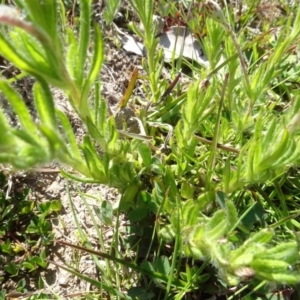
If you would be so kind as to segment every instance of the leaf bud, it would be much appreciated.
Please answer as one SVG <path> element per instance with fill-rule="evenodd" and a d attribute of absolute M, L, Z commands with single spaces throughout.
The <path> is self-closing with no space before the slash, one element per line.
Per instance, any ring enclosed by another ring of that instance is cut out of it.
<path fill-rule="evenodd" d="M 224 15 L 222 10 L 218 3 L 217 3 L 214 1 L 210 0 L 206 0 L 204 4 L 204 7 L 207 14 L 210 17 L 214 20 L 224 25 L 227 25 L 227 22 Z"/>

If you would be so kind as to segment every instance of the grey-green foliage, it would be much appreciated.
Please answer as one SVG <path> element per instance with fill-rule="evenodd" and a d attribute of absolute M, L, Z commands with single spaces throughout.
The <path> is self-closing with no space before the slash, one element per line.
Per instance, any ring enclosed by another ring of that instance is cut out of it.
<path fill-rule="evenodd" d="M 161 237 L 166 241 L 175 240 L 180 236 L 183 251 L 186 255 L 212 263 L 218 271 L 222 279 L 230 285 L 235 285 L 244 280 L 248 280 L 255 276 L 259 279 L 293 284 L 299 282 L 299 275 L 292 267 L 299 259 L 299 247 L 295 235 L 290 240 L 277 245 L 271 241 L 275 235 L 271 229 L 262 229 L 247 238 L 231 240 L 231 236 L 241 222 L 233 202 L 226 202 L 226 206 L 218 210 L 210 217 L 203 213 L 210 203 L 215 203 L 215 192 L 220 190 L 229 195 L 248 185 L 263 183 L 288 169 L 292 165 L 297 165 L 299 161 L 300 142 L 299 135 L 299 98 L 295 97 L 292 105 L 280 115 L 267 107 L 270 85 L 279 73 L 280 65 L 287 59 L 286 50 L 295 43 L 299 35 L 300 15 L 298 11 L 291 29 L 291 33 L 283 33 L 270 56 L 270 60 L 257 61 L 257 70 L 249 76 L 251 87 L 251 99 L 241 86 L 240 76 L 236 69 L 238 64 L 234 62 L 237 58 L 225 41 L 229 57 L 228 64 L 229 83 L 225 99 L 221 99 L 220 87 L 224 82 L 222 73 L 217 74 L 213 69 L 210 74 L 213 79 L 195 82 L 188 87 L 186 100 L 181 109 L 182 118 L 175 126 L 176 147 L 172 148 L 172 158 L 177 163 L 171 166 L 178 177 L 185 176 L 183 186 L 192 182 L 189 178 L 195 176 L 197 183 L 202 173 L 205 181 L 210 170 L 205 169 L 208 155 L 204 146 L 196 158 L 194 154 L 197 148 L 192 138 L 194 134 L 213 135 L 212 145 L 221 138 L 210 128 L 219 126 L 221 134 L 224 127 L 230 134 L 230 139 L 238 151 L 233 155 L 228 155 L 221 150 L 215 153 L 215 159 L 220 165 L 215 173 L 220 175 L 215 181 L 207 183 L 203 188 L 199 196 L 192 195 L 178 207 L 167 198 L 164 203 L 165 208 L 171 216 L 169 224 L 160 230 Z M 210 45 L 220 38 L 220 30 L 209 21 L 210 30 L 205 40 Z M 224 114 L 221 124 L 216 122 L 216 105 L 222 101 Z M 209 151 L 215 151 L 211 145 Z M 217 65 L 212 61 L 211 66 Z M 249 137 L 243 139 L 248 133 Z M 182 229 L 178 233 L 177 228 Z"/>
<path fill-rule="evenodd" d="M 130 182 L 135 173 L 126 156 L 129 146 L 119 140 L 114 124 L 114 119 L 108 116 L 105 100 L 100 97 L 100 86 L 96 81 L 99 75 L 103 60 L 103 43 L 102 36 L 99 26 L 91 27 L 91 2 L 83 0 L 79 2 L 80 11 L 79 30 L 79 39 L 75 38 L 75 34 L 70 30 L 61 31 L 58 20 L 65 24 L 64 16 L 59 13 L 58 5 L 64 5 L 57 1 L 38 1 L 20 0 L 16 2 L 24 16 L 19 13 L 16 8 L 5 6 L 0 6 L 0 53 L 22 71 L 35 77 L 36 81 L 33 87 L 33 95 L 39 119 L 38 123 L 34 122 L 23 100 L 17 93 L 3 78 L 0 82 L 0 88 L 15 114 L 20 125 L 18 129 L 11 127 L 6 120 L 4 111 L 0 110 L 0 130 L 6 133 L 1 136 L 1 145 L 0 162 L 9 164 L 18 169 L 27 169 L 57 160 L 64 165 L 72 168 L 78 175 L 67 174 L 70 177 L 89 182 L 103 183 L 123 188 Z M 50 89 L 50 85 L 62 90 L 88 130 L 89 135 L 84 138 L 80 147 L 77 142 L 68 119 L 64 113 L 56 109 Z M 88 56 L 90 42 L 93 43 L 93 52 Z M 94 91 L 94 98 L 90 97 L 91 91 Z"/>
<path fill-rule="evenodd" d="M 63 34 L 58 27 L 58 1 L 18 0 L 17 4 L 26 15 L 24 20 L 14 8 L 0 7 L 0 23 L 5 24 L 0 30 L 0 53 L 24 72 L 35 77 L 37 81 L 33 88 L 34 99 L 40 121 L 36 125 L 20 96 L 4 80 L 0 80 L 0 88 L 18 118 L 21 128 L 15 129 L 7 122 L 4 112 L 0 108 L 0 163 L 10 163 L 15 168 L 27 169 L 56 160 L 84 176 L 63 173 L 70 178 L 116 186 L 123 191 L 120 208 L 125 211 L 132 206 L 141 186 L 140 176 L 149 171 L 154 204 L 165 214 L 169 224 L 163 225 L 159 232 L 161 237 L 168 241 L 175 239 L 177 252 L 180 248 L 186 255 L 213 263 L 223 280 L 232 286 L 249 277 L 254 276 L 271 281 L 294 283 L 299 281 L 299 275 L 289 267 L 298 259 L 299 251 L 296 239 L 275 246 L 270 242 L 275 233 L 268 229 L 262 229 L 250 236 L 231 241 L 231 237 L 241 222 L 233 201 L 226 201 L 223 206 L 205 214 L 207 208 L 215 204 L 216 192 L 220 190 L 229 195 L 247 185 L 265 182 L 278 172 L 299 161 L 299 113 L 300 101 L 296 98 L 290 109 L 279 116 L 266 108 L 269 84 L 278 74 L 277 65 L 285 60 L 285 53 L 298 36 L 300 28 L 300 11 L 298 12 L 290 35 L 282 35 L 269 60 L 261 62 L 250 76 L 251 91 L 244 92 L 239 75 L 237 57 L 232 51 L 231 42 L 224 41 L 229 75 L 227 94 L 222 95 L 223 76 L 213 69 L 202 73 L 209 79 L 193 83 L 176 98 L 163 99 L 167 104 L 158 101 L 164 90 L 165 84 L 158 84 L 162 67 L 161 52 L 156 55 L 157 41 L 152 27 L 153 5 L 151 0 L 144 1 L 140 0 L 130 1 L 140 18 L 145 32 L 136 31 L 144 38 L 148 64 L 144 64 L 149 80 L 151 95 L 148 100 L 154 103 L 147 115 L 144 108 L 144 122 L 154 133 L 160 123 L 175 131 L 169 142 L 170 154 L 161 155 L 138 143 L 119 139 L 113 117 L 108 115 L 106 103 L 100 96 L 100 84 L 96 83 L 103 60 L 103 40 L 98 26 L 91 27 L 91 1 L 80 0 L 79 38 L 68 28 Z M 64 113 L 56 109 L 50 90 L 50 85 L 62 90 L 86 127 L 88 133 L 79 147 L 68 119 Z M 212 143 L 215 147 L 225 126 L 236 149 L 234 157 L 199 144 L 193 134 L 208 133 L 213 139 Z M 212 52 L 218 54 L 224 31 L 210 20 L 208 24 L 208 36 L 203 40 L 213 47 Z M 215 55 L 209 56 L 212 69 L 216 66 Z M 117 5 L 110 13 L 110 19 L 115 13 Z M 163 135 L 160 131 L 158 139 L 160 143 Z M 245 141 L 246 132 L 251 136 Z M 94 53 L 89 54 L 91 44 Z"/>
<path fill-rule="evenodd" d="M 207 194 L 194 201 L 186 201 L 182 206 L 181 210 L 177 209 L 173 210 L 172 215 L 171 224 L 161 229 L 160 236 L 165 240 L 171 240 L 175 238 L 176 234 L 176 228 L 180 222 L 181 233 L 182 237 L 182 248 L 185 255 L 198 259 L 209 262 L 214 265 L 222 280 L 231 286 L 239 284 L 242 281 L 251 279 L 254 276 L 263 280 L 274 281 L 280 283 L 284 282 L 291 284 L 297 283 L 300 279 L 299 273 L 293 269 L 293 265 L 299 260 L 299 245 L 297 241 L 293 240 L 274 245 L 271 240 L 274 236 L 274 231 L 270 229 L 264 229 L 252 234 L 249 238 L 244 241 L 233 234 L 240 222 L 238 216 L 236 209 L 232 201 L 226 201 L 226 206 L 216 212 L 210 217 L 206 217 L 199 212 L 205 205 L 205 198 L 213 196 Z"/>
<path fill-rule="evenodd" d="M 221 186 L 224 192 L 228 193 L 233 192 L 248 184 L 261 183 L 269 179 L 275 171 L 283 170 L 293 164 L 297 164 L 300 150 L 299 132 L 300 124 L 300 98 L 296 96 L 290 108 L 280 115 L 265 106 L 269 102 L 270 85 L 279 73 L 282 65 L 288 58 L 286 54 L 287 49 L 293 46 L 299 36 L 300 28 L 300 12 L 296 14 L 293 25 L 289 19 L 290 32 L 282 32 L 268 60 L 262 62 L 257 60 L 257 70 L 250 75 L 251 89 L 251 95 L 243 89 L 237 68 L 238 64 L 234 63 L 238 57 L 232 54 L 231 40 L 225 42 L 226 46 L 225 51 L 229 58 L 227 63 L 229 79 L 227 93 L 222 100 L 217 88 L 224 83 L 223 75 L 224 71 L 220 70 L 216 75 L 214 69 L 210 74 L 211 80 L 205 79 L 190 85 L 187 92 L 187 100 L 181 109 L 182 119 L 177 124 L 175 131 L 178 144 L 182 152 L 190 155 L 194 150 L 193 140 L 187 138 L 202 130 L 209 124 L 208 126 L 220 127 L 219 132 L 226 123 L 225 116 L 220 124 L 214 123 L 216 119 L 215 114 L 217 104 L 224 100 L 221 113 L 229 115 L 231 140 L 235 143 L 239 152 L 238 159 L 228 157 L 226 166 L 223 170 L 223 174 Z M 213 26 L 211 19 L 207 22 L 208 34 L 204 41 L 210 46 L 221 39 L 220 33 L 223 29 Z M 247 142 L 241 141 L 241 137 L 247 133 L 252 133 Z M 212 69 L 215 65 L 214 58 L 209 56 Z M 213 143 L 219 140 L 219 136 L 213 136 Z M 211 151 L 215 150 L 211 146 Z"/>

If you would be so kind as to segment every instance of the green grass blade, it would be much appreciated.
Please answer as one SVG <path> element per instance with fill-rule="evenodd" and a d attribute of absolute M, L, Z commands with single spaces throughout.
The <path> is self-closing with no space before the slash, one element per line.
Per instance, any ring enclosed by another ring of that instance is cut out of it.
<path fill-rule="evenodd" d="M 119 264 L 124 265 L 134 270 L 138 271 L 151 277 L 152 278 L 158 279 L 164 282 L 168 282 L 168 276 L 165 275 L 158 272 L 150 271 L 139 266 L 129 262 L 126 260 L 120 259 L 112 255 L 107 254 L 102 252 L 75 245 L 64 241 L 58 241 L 58 243 L 63 245 L 89 253 L 95 255 L 108 259 L 114 262 Z M 174 280 L 171 286 L 175 285 L 180 286 L 184 286 L 184 282 L 180 280 Z"/>

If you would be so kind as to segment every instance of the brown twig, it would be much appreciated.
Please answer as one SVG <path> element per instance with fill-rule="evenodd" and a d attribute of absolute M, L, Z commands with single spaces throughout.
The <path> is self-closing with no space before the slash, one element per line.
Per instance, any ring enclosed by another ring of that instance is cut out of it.
<path fill-rule="evenodd" d="M 241 151 L 235 148 L 218 143 L 217 144 L 217 148 L 230 152 L 232 152 L 237 154 L 241 153 L 239 152 Z M 197 135 L 194 135 L 195 138 L 205 144 L 211 145 L 212 143 L 212 141 L 204 138 Z"/>

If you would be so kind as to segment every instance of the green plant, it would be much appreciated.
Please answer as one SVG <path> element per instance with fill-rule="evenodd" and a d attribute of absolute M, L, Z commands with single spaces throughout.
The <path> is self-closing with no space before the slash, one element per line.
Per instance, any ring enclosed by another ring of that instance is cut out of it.
<path fill-rule="evenodd" d="M 114 18 L 118 12 L 120 8 L 121 4 L 121 0 L 117 0 L 111 1 L 105 0 L 105 8 L 104 15 L 107 25 L 109 25 L 112 23 Z"/>
<path fill-rule="evenodd" d="M 96 264 L 102 274 L 108 273 L 104 283 L 87 278 L 72 268 L 67 270 L 120 298 L 131 299 L 127 294 L 119 292 L 121 281 L 118 271 L 123 265 L 149 277 L 148 289 L 158 290 L 158 294 L 165 299 L 179 299 L 198 288 L 198 284 L 205 283 L 204 293 L 210 294 L 217 273 L 221 286 L 228 287 L 244 283 L 249 293 L 238 290 L 235 295 L 242 293 L 250 299 L 253 289 L 258 291 L 268 282 L 284 283 L 293 285 L 298 283 L 299 244 L 298 231 L 300 227 L 299 217 L 298 194 L 292 202 L 283 190 L 290 185 L 293 194 L 300 187 L 290 183 L 293 168 L 295 178 L 300 179 L 298 170 L 300 142 L 299 136 L 300 108 L 299 93 L 293 88 L 287 86 L 281 70 L 290 70 L 287 78 L 298 81 L 299 70 L 294 71 L 289 61 L 299 39 L 300 23 L 300 11 L 292 15 L 276 38 L 269 30 L 249 42 L 246 32 L 241 32 L 236 38 L 226 19 L 234 18 L 232 11 L 228 8 L 226 16 L 218 6 L 218 14 L 223 18 L 215 22 L 215 16 L 208 10 L 214 18 L 205 20 L 207 33 L 202 42 L 211 67 L 204 71 L 186 62 L 199 79 L 192 78 L 186 89 L 180 82 L 175 86 L 162 79 L 163 53 L 156 49 L 158 44 L 153 26 L 153 1 L 129 0 L 141 20 L 143 32 L 134 23 L 130 26 L 144 41 L 148 57 L 142 62 L 147 75 L 143 85 L 146 98 L 139 109 L 130 112 L 132 118 L 138 121 L 140 133 L 131 132 L 128 123 L 122 121 L 121 128 L 117 127 L 118 119 L 108 114 L 107 104 L 100 94 L 99 73 L 103 60 L 103 44 L 101 31 L 97 25 L 91 26 L 91 1 L 80 0 L 79 37 L 68 27 L 65 32 L 59 31 L 58 3 L 54 1 L 17 0 L 16 4 L 26 12 L 25 20 L 12 8 L 0 7 L 0 23 L 5 24 L 0 30 L 0 53 L 27 74 L 34 76 L 36 80 L 33 92 L 40 123 L 35 124 L 21 98 L 5 80 L 0 81 L 0 88 L 20 121 L 20 129 L 12 128 L 0 109 L 0 128 L 5 134 L 0 136 L 0 162 L 10 164 L 16 168 L 26 169 L 55 160 L 79 174 L 74 174 L 62 169 L 62 174 L 69 179 L 117 186 L 122 196 L 117 210 L 116 233 L 111 247 L 116 251 L 115 255 L 92 251 L 87 237 L 74 213 L 83 247 L 68 245 L 92 254 Z M 87 131 L 82 143 L 78 145 L 67 116 L 55 108 L 49 84 L 64 91 Z M 126 212 L 132 227 L 123 243 L 138 253 L 143 242 L 147 247 L 144 261 L 128 263 L 119 252 L 119 214 Z M 94 209 L 102 222 L 112 224 L 112 208 L 103 201 L 100 207 Z M 107 22 L 111 22 L 118 6 L 117 0 L 111 6 L 106 2 Z M 281 90 L 293 100 L 287 109 L 283 109 Z M 31 230 L 49 230 L 37 220 L 31 224 Z M 247 69 L 242 51 L 250 51 L 251 66 Z M 129 97 L 129 91 L 120 106 L 120 112 L 124 113 Z M 144 293 L 152 291 L 131 286 L 128 291 Z M 99 265 L 98 255 L 107 260 L 105 268 Z M 103 252 L 105 248 L 99 230 L 98 235 Z M 113 271 L 108 261 L 114 261 L 117 272 Z M 172 254 L 163 248 L 167 244 L 172 246 Z M 264 42 L 265 38 L 274 40 L 272 46 Z M 248 19 L 254 18 L 250 9 Z M 92 58 L 86 55 L 93 49 Z M 281 107 L 279 114 L 275 106 Z M 14 264 L 10 270 L 15 271 Z"/>
<path fill-rule="evenodd" d="M 61 208 L 61 204 L 59 200 L 54 200 L 37 205 L 29 198 L 30 190 L 26 187 L 19 191 L 9 191 L 6 176 L 1 172 L 0 175 L 0 248 L 1 262 L 4 272 L 1 276 L 1 283 L 5 282 L 5 276 L 9 275 L 18 279 L 20 275 L 37 270 L 39 268 L 47 268 L 47 261 L 46 252 L 49 245 L 53 243 L 54 236 L 51 230 L 51 223 L 46 219 L 54 212 L 59 212 Z"/>

